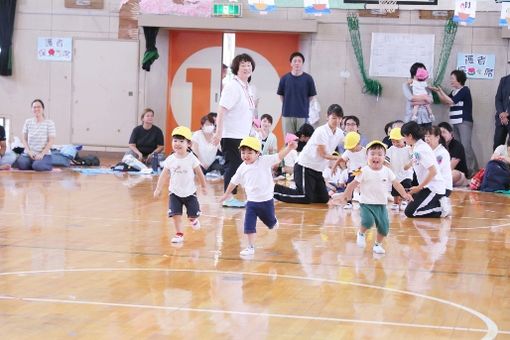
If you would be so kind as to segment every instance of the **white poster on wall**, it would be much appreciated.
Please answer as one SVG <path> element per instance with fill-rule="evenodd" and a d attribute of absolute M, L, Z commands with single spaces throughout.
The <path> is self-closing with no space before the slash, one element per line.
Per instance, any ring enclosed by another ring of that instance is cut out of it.
<path fill-rule="evenodd" d="M 434 56 L 434 48 L 435 36 L 432 34 L 411 34 L 389 33 L 372 33 L 369 75 L 377 77 L 403 77 L 410 78 L 409 70 L 412 64 L 416 62 L 420 62 L 424 64 L 431 75 L 433 74 Z"/>
<path fill-rule="evenodd" d="M 39 37 L 38 42 L 37 51 L 39 60 L 66 61 L 72 61 L 72 38 L 44 37 Z"/>

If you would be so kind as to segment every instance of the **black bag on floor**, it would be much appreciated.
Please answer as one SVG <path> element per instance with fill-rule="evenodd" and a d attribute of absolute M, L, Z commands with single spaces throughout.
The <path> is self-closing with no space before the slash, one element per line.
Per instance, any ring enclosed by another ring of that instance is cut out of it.
<path fill-rule="evenodd" d="M 100 165 L 100 161 L 98 157 L 93 155 L 88 155 L 81 157 L 78 153 L 73 160 L 73 164 L 77 165 L 86 166 L 98 166 Z"/>

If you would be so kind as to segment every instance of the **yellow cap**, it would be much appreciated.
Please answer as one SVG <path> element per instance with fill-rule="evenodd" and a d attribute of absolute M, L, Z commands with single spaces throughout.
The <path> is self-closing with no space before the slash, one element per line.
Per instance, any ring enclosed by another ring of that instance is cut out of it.
<path fill-rule="evenodd" d="M 387 146 L 382 142 L 378 140 L 373 140 L 375 141 L 372 141 L 365 146 L 367 147 L 365 147 L 368 152 L 369 148 L 375 145 L 381 145 L 386 151 Z"/>
<path fill-rule="evenodd" d="M 399 127 L 398 127 L 391 129 L 391 130 L 389 135 L 391 140 L 399 140 L 403 139 L 403 137 L 401 133 L 401 128 Z"/>
<path fill-rule="evenodd" d="M 348 132 L 344 139 L 344 148 L 347 149 L 351 149 L 355 147 L 359 144 L 360 140 L 360 135 L 356 132 Z"/>
<path fill-rule="evenodd" d="M 256 151 L 256 152 L 260 152 L 261 150 L 261 143 L 258 138 L 249 136 L 251 137 L 247 137 L 243 138 L 240 144 L 239 148 L 243 147 L 244 146 L 248 147 Z"/>
<path fill-rule="evenodd" d="M 192 140 L 192 134 L 191 130 L 187 127 L 183 126 L 179 126 L 175 128 L 174 129 L 172 132 L 172 136 L 174 136 L 178 135 L 183 137 L 190 141 Z"/>

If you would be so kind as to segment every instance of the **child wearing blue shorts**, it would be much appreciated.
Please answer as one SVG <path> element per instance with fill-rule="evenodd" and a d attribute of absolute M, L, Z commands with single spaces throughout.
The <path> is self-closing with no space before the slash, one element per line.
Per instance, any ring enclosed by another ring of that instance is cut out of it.
<path fill-rule="evenodd" d="M 297 149 L 297 142 L 289 142 L 287 146 L 276 154 L 261 156 L 261 143 L 256 137 L 246 137 L 241 141 L 240 146 L 241 158 L 243 161 L 232 178 L 224 194 L 221 198 L 222 202 L 226 200 L 237 185 L 243 186 L 246 192 L 247 200 L 244 227 L 244 232 L 247 236 L 248 240 L 248 247 L 240 252 L 241 256 L 253 255 L 255 252 L 254 244 L 256 232 L 256 225 L 257 217 L 270 229 L 278 229 L 278 221 L 275 214 L 273 194 L 274 190 L 274 183 L 272 173 L 272 167 L 277 164 L 292 150 Z"/>

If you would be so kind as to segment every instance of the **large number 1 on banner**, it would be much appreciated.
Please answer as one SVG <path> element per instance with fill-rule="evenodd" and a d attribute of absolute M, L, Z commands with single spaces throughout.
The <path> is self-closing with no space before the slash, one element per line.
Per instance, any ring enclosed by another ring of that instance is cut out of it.
<path fill-rule="evenodd" d="M 200 128 L 200 118 L 210 112 L 211 84 L 211 69 L 201 68 L 188 68 L 186 71 L 186 82 L 192 83 L 191 104 L 191 128 L 193 131 Z"/>

